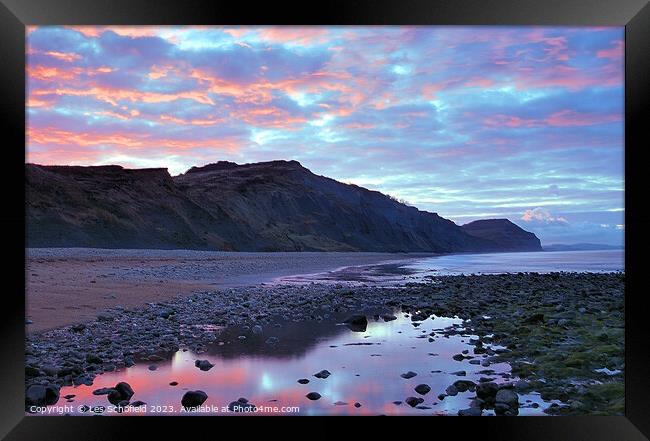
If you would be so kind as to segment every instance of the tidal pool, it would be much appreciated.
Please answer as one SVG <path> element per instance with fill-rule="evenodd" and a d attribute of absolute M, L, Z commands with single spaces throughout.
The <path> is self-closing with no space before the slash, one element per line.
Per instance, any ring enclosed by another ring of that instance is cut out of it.
<path fill-rule="evenodd" d="M 118 382 L 128 382 L 135 392 L 131 400 L 146 402 L 137 412 L 131 409 L 121 415 L 165 414 L 172 415 L 188 415 L 181 411 L 181 398 L 187 390 L 202 390 L 209 396 L 203 405 L 207 412 L 188 412 L 196 415 L 225 413 L 228 404 L 243 397 L 264 410 L 255 414 L 355 415 L 457 415 L 459 410 L 468 408 L 475 393 L 468 391 L 440 399 L 446 388 L 458 380 L 470 380 L 478 383 L 480 378 L 492 378 L 498 383 L 517 380 L 509 376 L 510 366 L 506 363 L 488 365 L 474 364 L 470 360 L 485 360 L 486 354 L 474 355 L 468 339 L 477 337 L 465 333 L 461 319 L 456 318 L 434 317 L 415 323 L 408 314 L 395 311 L 396 320 L 386 321 L 378 315 L 369 315 L 366 331 L 354 331 L 341 322 L 346 318 L 323 314 L 323 319 L 306 322 L 279 321 L 257 333 L 246 327 L 215 330 L 215 343 L 200 355 L 184 348 L 172 355 L 171 360 L 154 362 L 144 360 L 129 368 L 97 375 L 92 386 L 64 386 L 60 392 L 61 398 L 56 406 L 69 406 L 66 413 L 75 415 L 114 414 L 106 395 L 93 395 L 94 389 L 114 387 Z M 550 404 L 534 394 L 519 395 L 520 415 L 544 415 L 543 410 Z M 195 360 L 207 360 L 215 366 L 204 372 L 195 366 Z M 415 408 L 404 402 L 409 397 L 418 397 L 425 400 Z M 427 384 L 431 390 L 423 396 L 413 389 L 420 384 Z M 471 357 L 456 362 L 452 357 L 463 351 Z M 332 373 L 326 378 L 318 378 L 313 375 L 323 370 Z M 320 399 L 311 400 L 305 396 L 312 392 L 319 393 Z M 410 378 L 400 376 L 410 371 L 418 374 Z M 298 383 L 298 379 L 309 379 L 307 384 Z M 275 337 L 278 343 L 268 343 L 270 337 Z M 485 410 L 482 415 L 493 415 L 492 411 Z M 70 399 L 63 399 L 67 395 L 76 395 Z"/>

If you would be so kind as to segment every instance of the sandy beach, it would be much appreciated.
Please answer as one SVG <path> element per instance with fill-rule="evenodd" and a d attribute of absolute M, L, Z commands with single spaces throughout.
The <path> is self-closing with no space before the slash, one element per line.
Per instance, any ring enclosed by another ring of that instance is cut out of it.
<path fill-rule="evenodd" d="M 375 264 L 381 262 L 413 259 L 427 255 L 413 254 L 366 253 L 324 253 L 314 252 L 292 253 L 239 253 L 174 250 L 118 250 L 71 248 L 65 249 L 50 248 L 46 249 L 27 249 L 26 254 L 26 314 L 28 332 L 37 332 L 94 320 L 101 311 L 118 306 L 129 308 L 143 305 L 149 302 L 158 302 L 193 293 L 220 288 L 246 286 L 270 282 L 279 277 L 335 270 L 342 267 Z"/>

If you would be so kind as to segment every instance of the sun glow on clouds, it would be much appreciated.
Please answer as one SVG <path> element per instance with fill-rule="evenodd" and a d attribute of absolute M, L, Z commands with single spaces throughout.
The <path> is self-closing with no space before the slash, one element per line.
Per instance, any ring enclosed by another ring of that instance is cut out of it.
<path fill-rule="evenodd" d="M 612 242 L 621 241 L 623 220 L 623 28 L 463 27 L 132 27 L 47 27 L 27 28 L 27 161 L 50 164 L 119 164 L 131 167 L 167 167 L 176 175 L 192 166 L 223 160 L 246 162 L 274 159 L 297 159 L 316 173 L 366 186 L 407 200 L 418 207 L 465 223 L 479 217 L 505 217 L 536 230 L 544 242 L 559 230 L 566 237 Z M 584 236 L 603 229 L 607 236 Z"/>

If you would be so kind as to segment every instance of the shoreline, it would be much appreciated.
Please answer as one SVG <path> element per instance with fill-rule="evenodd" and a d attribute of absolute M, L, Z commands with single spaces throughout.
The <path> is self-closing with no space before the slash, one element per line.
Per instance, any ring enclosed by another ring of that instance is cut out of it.
<path fill-rule="evenodd" d="M 430 253 L 347 253 L 343 252 L 257 253 L 242 253 L 182 250 L 116 250 L 85 248 L 28 248 L 26 252 L 26 317 L 28 334 L 91 321 L 104 310 L 118 306 L 133 308 L 152 302 L 164 301 L 202 291 L 273 283 L 284 277 L 331 272 L 346 268 L 380 264 L 387 261 L 406 261 L 435 255 Z"/>
<path fill-rule="evenodd" d="M 240 326 L 270 326 L 277 316 L 285 321 L 314 321 L 322 313 L 324 305 L 334 313 L 352 315 L 378 309 L 389 312 L 397 308 L 416 317 L 442 316 L 462 318 L 465 328 L 479 336 L 474 353 L 481 354 L 483 345 L 498 345 L 507 349 L 493 355 L 483 354 L 485 363 L 509 362 L 514 377 L 523 380 L 522 390 L 539 392 L 544 400 L 559 400 L 544 411 L 549 414 L 623 414 L 623 374 L 612 376 L 601 370 L 624 372 L 623 317 L 624 273 L 521 273 L 515 274 L 460 276 L 439 276 L 427 283 L 416 283 L 400 287 L 364 287 L 334 286 L 330 284 L 257 286 L 201 292 L 132 309 L 114 308 L 86 325 L 72 326 L 27 336 L 27 385 L 46 384 L 57 390 L 63 385 L 92 384 L 94 376 L 104 371 L 120 371 L 133 364 L 169 358 L 183 347 L 199 354 L 216 339 L 217 328 Z"/>

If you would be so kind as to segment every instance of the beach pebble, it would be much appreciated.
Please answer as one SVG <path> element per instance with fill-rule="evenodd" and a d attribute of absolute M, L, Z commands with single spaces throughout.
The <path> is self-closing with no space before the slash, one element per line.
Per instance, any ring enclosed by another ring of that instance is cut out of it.
<path fill-rule="evenodd" d="M 321 396 L 319 393 L 315 392 L 311 392 L 306 395 L 306 397 L 310 400 L 317 400 L 321 398 Z"/>
<path fill-rule="evenodd" d="M 207 371 L 214 367 L 214 364 L 210 363 L 210 361 L 206 360 L 196 360 L 195 362 L 195 366 L 199 368 L 199 369 L 203 371 Z"/>
<path fill-rule="evenodd" d="M 193 391 L 189 391 L 184 394 L 181 400 L 182 407 L 196 407 L 202 404 L 207 400 L 208 396 L 204 391 L 200 390 Z"/>

